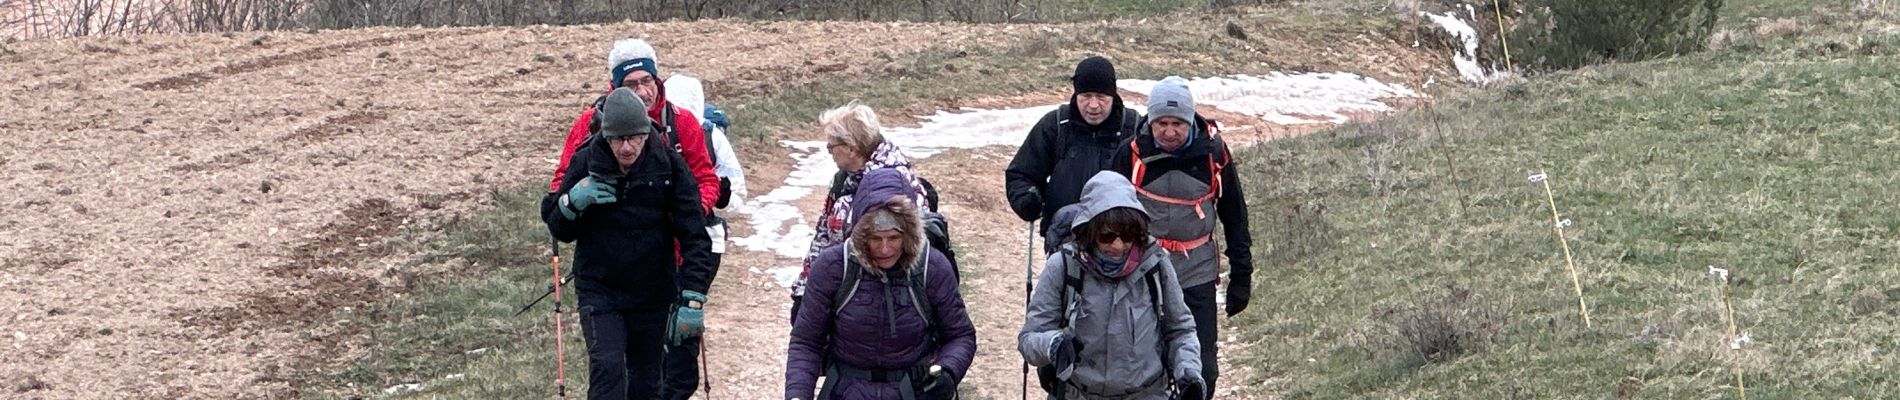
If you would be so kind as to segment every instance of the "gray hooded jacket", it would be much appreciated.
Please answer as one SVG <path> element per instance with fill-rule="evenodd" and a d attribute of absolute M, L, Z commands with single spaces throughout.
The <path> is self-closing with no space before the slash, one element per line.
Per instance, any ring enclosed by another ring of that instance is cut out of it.
<path fill-rule="evenodd" d="M 1031 365 L 1041 366 L 1051 364 L 1053 343 L 1066 335 L 1076 338 L 1078 352 L 1073 374 L 1066 379 L 1068 399 L 1096 398 L 1166 399 L 1170 383 L 1168 377 L 1199 373 L 1201 367 L 1194 323 L 1166 252 L 1149 239 L 1137 269 L 1125 278 L 1111 278 L 1082 263 L 1075 243 L 1065 243 L 1057 253 L 1051 254 L 1037 281 L 1018 340 L 1019 351 Z M 1143 210 L 1132 185 L 1123 176 L 1106 171 L 1093 176 L 1084 186 L 1080 201 L 1066 208 L 1074 208 L 1070 228 L 1085 224 L 1106 210 L 1121 207 Z M 1083 269 L 1081 293 L 1071 296 L 1067 305 L 1062 304 L 1066 268 Z M 1153 311 L 1150 288 L 1141 277 L 1158 268 L 1162 312 Z M 1165 365 L 1160 350 L 1166 348 L 1174 365 Z M 1064 319 L 1069 321 L 1066 331 L 1061 327 Z"/>

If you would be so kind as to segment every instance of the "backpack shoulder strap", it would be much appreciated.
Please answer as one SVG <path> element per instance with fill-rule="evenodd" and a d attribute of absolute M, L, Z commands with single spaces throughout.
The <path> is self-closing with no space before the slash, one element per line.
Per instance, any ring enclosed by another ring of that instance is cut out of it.
<path fill-rule="evenodd" d="M 909 291 L 914 307 L 925 322 L 927 332 L 934 332 L 939 325 L 935 318 L 933 305 L 929 301 L 927 286 L 929 281 L 928 277 L 930 272 L 928 257 L 932 250 L 930 246 L 926 244 L 915 270 L 908 274 L 910 282 Z"/>
<path fill-rule="evenodd" d="M 590 109 L 593 114 L 589 117 L 588 126 L 588 141 L 598 136 L 601 128 L 600 113 L 607 96 L 603 95 L 595 99 L 591 104 Z"/>
<path fill-rule="evenodd" d="M 1069 126 L 1071 110 L 1071 104 L 1065 103 L 1058 107 L 1056 117 L 1055 137 L 1053 142 L 1054 146 L 1050 147 L 1050 151 L 1047 155 L 1049 160 L 1058 160 L 1065 154 L 1071 139 L 1071 134 Z"/>
<path fill-rule="evenodd" d="M 1122 113 L 1121 130 L 1123 134 L 1132 135 L 1139 133 L 1141 118 L 1131 109 L 1123 107 Z"/>
<path fill-rule="evenodd" d="M 1149 296 L 1151 304 L 1157 314 L 1157 317 L 1165 317 L 1166 311 L 1162 306 L 1163 304 L 1161 294 L 1163 288 L 1160 282 L 1160 268 L 1154 268 L 1145 273 L 1143 280 L 1148 287 Z"/>
<path fill-rule="evenodd" d="M 1168 312 L 1163 308 L 1162 293 L 1163 287 L 1160 280 L 1161 270 L 1157 267 L 1149 270 L 1143 278 L 1148 288 L 1148 292 L 1151 305 L 1157 319 L 1155 325 L 1157 329 L 1157 352 L 1164 364 L 1164 368 L 1171 382 L 1174 378 L 1173 369 L 1174 364 L 1168 341 L 1166 340 Z"/>
<path fill-rule="evenodd" d="M 861 280 L 862 269 L 853 264 L 851 250 L 851 243 L 848 238 L 843 244 L 845 252 L 841 282 L 834 294 L 834 299 L 831 312 L 836 313 L 846 305 L 855 294 Z"/>
<path fill-rule="evenodd" d="M 1074 263 L 1070 256 L 1064 255 L 1060 258 L 1064 276 L 1059 307 L 1060 312 L 1059 327 L 1068 328 L 1070 324 L 1068 307 L 1075 297 L 1081 296 L 1085 282 L 1083 278 L 1081 269 L 1073 267 Z M 1059 250 L 1057 254 L 1063 254 Z"/>

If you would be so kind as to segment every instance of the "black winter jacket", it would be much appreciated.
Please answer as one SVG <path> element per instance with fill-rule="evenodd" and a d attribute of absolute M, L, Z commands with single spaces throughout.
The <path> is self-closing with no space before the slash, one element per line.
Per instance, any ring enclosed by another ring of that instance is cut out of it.
<path fill-rule="evenodd" d="M 1032 129 L 1005 171 L 1007 198 L 1014 209 L 1019 203 L 1019 199 L 1037 192 L 1041 196 L 1039 232 L 1045 232 L 1051 216 L 1059 209 L 1078 201 L 1083 184 L 1095 174 L 1110 167 L 1111 158 L 1118 147 L 1137 132 L 1141 114 L 1124 106 L 1118 97 L 1107 119 L 1097 126 L 1087 126 L 1072 102 L 1045 115 Z M 1029 214 L 1028 210 L 1017 209 L 1018 215 Z M 1053 251 L 1054 246 L 1046 246 L 1045 252 Z M 1069 137 L 1064 139 L 1057 136 L 1065 132 Z"/>
<path fill-rule="evenodd" d="M 576 242 L 572 265 L 578 279 L 616 290 L 615 302 L 623 308 L 662 309 L 674 303 L 682 289 L 706 293 L 716 268 L 711 259 L 711 243 L 703 219 L 699 187 L 683 157 L 655 140 L 648 139 L 643 154 L 624 175 L 606 141 L 592 140 L 575 153 L 558 191 L 542 201 L 542 217 L 555 239 L 565 242 Z M 568 220 L 557 210 L 559 197 L 582 179 L 592 174 L 615 180 L 617 202 L 592 206 L 582 212 L 577 220 Z"/>

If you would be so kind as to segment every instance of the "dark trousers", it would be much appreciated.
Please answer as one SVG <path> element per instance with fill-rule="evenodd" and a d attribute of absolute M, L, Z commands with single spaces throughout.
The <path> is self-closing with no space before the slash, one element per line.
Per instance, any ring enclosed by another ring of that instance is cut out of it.
<path fill-rule="evenodd" d="M 682 400 L 691 398 L 696 391 L 700 376 L 698 360 L 702 345 L 700 336 L 685 340 L 683 344 L 667 346 L 664 357 L 663 366 L 665 376 L 660 398 L 668 400 Z"/>
<path fill-rule="evenodd" d="M 1200 347 L 1202 370 L 1202 376 L 1206 384 L 1206 392 L 1210 400 L 1215 387 L 1219 369 L 1217 340 L 1218 332 L 1216 313 L 1216 283 L 1210 283 L 1182 289 L 1185 302 L 1194 318 Z"/>
<path fill-rule="evenodd" d="M 665 310 L 635 310 L 583 303 L 580 310 L 580 318 L 589 358 L 589 399 L 656 399 L 660 393 L 662 357 L 667 322 Z"/>
<path fill-rule="evenodd" d="M 701 353 L 703 336 L 686 339 L 682 344 L 666 346 L 663 359 L 664 380 L 659 397 L 666 400 L 683 400 L 691 398 L 700 382 L 699 357 Z M 722 254 L 712 253 L 712 263 L 718 266 Z"/>

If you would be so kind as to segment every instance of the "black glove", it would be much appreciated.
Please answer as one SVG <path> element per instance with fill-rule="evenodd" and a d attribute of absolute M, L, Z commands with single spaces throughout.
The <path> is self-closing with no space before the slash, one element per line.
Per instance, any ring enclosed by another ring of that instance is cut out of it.
<path fill-rule="evenodd" d="M 1043 199 L 1038 191 L 1032 189 L 1018 196 L 1015 196 L 1011 199 L 1010 206 L 1019 218 L 1025 221 L 1034 221 L 1042 216 Z"/>
<path fill-rule="evenodd" d="M 922 391 L 922 396 L 917 398 L 924 400 L 955 400 L 957 393 L 957 389 L 958 383 L 950 372 L 939 369 L 936 373 L 928 374 L 924 380 Z M 941 368 L 934 365 L 933 368 Z"/>
<path fill-rule="evenodd" d="M 1250 301 L 1252 292 L 1251 274 L 1241 273 L 1243 271 L 1237 271 L 1230 275 L 1226 296 L 1226 313 L 1230 318 L 1240 313 L 1246 309 Z"/>
<path fill-rule="evenodd" d="M 1207 399 L 1206 386 L 1199 370 L 1188 369 L 1184 375 L 1176 379 L 1175 386 L 1182 400 L 1203 400 Z"/>
<path fill-rule="evenodd" d="M 730 179 L 726 177 L 720 177 L 719 194 L 715 202 L 715 208 L 724 209 L 729 205 L 732 195 L 732 187 Z"/>
<path fill-rule="evenodd" d="M 1051 350 L 1051 365 L 1055 371 L 1058 378 L 1065 381 L 1072 373 L 1077 357 L 1078 345 L 1073 338 L 1065 333 L 1062 338 L 1053 342 Z"/>

